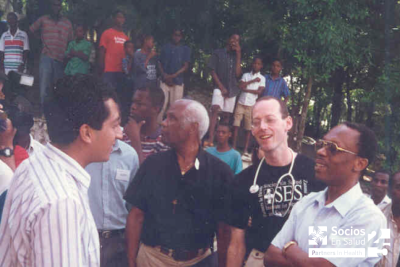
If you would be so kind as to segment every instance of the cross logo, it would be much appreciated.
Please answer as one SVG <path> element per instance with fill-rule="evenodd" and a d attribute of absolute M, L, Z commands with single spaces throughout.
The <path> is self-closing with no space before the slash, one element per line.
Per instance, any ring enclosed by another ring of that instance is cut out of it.
<path fill-rule="evenodd" d="M 315 245 L 319 246 L 323 245 L 327 245 L 327 227 L 325 226 L 317 226 L 316 228 L 313 226 L 309 226 L 309 245 Z"/>

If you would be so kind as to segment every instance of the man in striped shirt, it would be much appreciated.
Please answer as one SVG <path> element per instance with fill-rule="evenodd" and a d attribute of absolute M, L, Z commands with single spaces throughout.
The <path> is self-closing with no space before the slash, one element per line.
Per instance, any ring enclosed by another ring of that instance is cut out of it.
<path fill-rule="evenodd" d="M 0 69 L 7 74 L 10 71 L 17 71 L 22 72 L 25 70 L 29 48 L 29 41 L 26 32 L 22 31 L 18 28 L 18 18 L 15 12 L 10 12 L 7 16 L 7 21 L 9 26 L 9 30 L 2 35 L 0 41 Z"/>
<path fill-rule="evenodd" d="M 93 217 L 90 210 L 87 193 L 91 178 L 84 168 L 90 163 L 108 161 L 117 137 L 122 139 L 119 110 L 115 93 L 111 88 L 94 80 L 90 75 L 77 75 L 63 78 L 58 81 L 53 91 L 54 101 L 46 105 L 44 110 L 48 125 L 48 131 L 52 143 L 47 145 L 45 149 L 24 161 L 16 171 L 8 192 L 0 228 L 0 266 L 39 266 L 43 267 L 52 266 L 100 266 L 99 249 L 99 237 Z"/>
<path fill-rule="evenodd" d="M 61 15 L 61 0 L 52 0 L 52 13 L 41 17 L 30 26 L 30 31 L 34 33 L 41 29 L 42 53 L 40 61 L 39 77 L 40 87 L 40 94 L 42 106 L 46 99 L 51 98 L 50 92 L 51 92 L 50 88 L 57 80 L 63 76 L 64 70 L 63 62 L 68 43 L 73 40 L 73 31 L 71 22 L 65 17 Z"/>

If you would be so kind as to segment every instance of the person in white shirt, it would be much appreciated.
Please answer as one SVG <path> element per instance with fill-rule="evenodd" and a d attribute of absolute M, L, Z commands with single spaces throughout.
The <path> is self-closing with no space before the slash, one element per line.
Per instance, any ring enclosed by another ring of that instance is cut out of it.
<path fill-rule="evenodd" d="M 362 193 L 359 183 L 359 179 L 363 172 L 375 157 L 377 149 L 377 141 L 374 133 L 363 125 L 346 122 L 331 129 L 322 139 L 317 142 L 317 152 L 315 170 L 315 176 L 329 186 L 323 191 L 310 194 L 295 204 L 288 219 L 269 247 L 264 258 L 264 265 L 269 266 L 317 266 L 321 267 L 330 266 L 374 266 L 382 256 L 382 243 L 374 244 L 380 238 L 381 230 L 386 228 L 386 219 L 382 213 L 372 201 Z M 340 249 L 345 253 L 356 251 L 351 257 L 337 257 Z M 317 257 L 309 257 L 313 255 Z"/>
<path fill-rule="evenodd" d="M 389 203 L 391 203 L 391 199 L 389 198 L 387 194 L 389 181 L 390 177 L 390 172 L 382 169 L 377 171 L 373 174 L 373 179 L 371 185 L 372 185 L 371 192 L 371 198 L 374 202 L 380 209 L 385 206 Z"/>
<path fill-rule="evenodd" d="M 386 246 L 388 252 L 375 267 L 390 267 L 399 266 L 400 246 L 400 172 L 398 171 L 392 175 L 389 181 L 389 190 L 391 194 L 392 198 L 392 202 L 384 205 L 381 209 L 387 220 L 387 228 L 390 229 L 390 238 L 384 241 L 390 244 L 390 246 Z"/>
<path fill-rule="evenodd" d="M 120 115 L 115 91 L 106 84 L 101 83 L 88 75 L 66 76 L 59 80 L 53 90 L 54 100 L 46 104 L 44 110 L 51 142 L 40 152 L 22 162 L 16 171 L 7 194 L 0 231 L 0 266 L 39 266 L 43 267 L 62 266 L 100 266 L 100 255 L 99 235 L 89 205 L 87 192 L 89 187 L 91 178 L 84 168 L 92 162 L 103 162 L 108 160 L 117 138 L 122 138 L 122 132 L 120 126 Z"/>
<path fill-rule="evenodd" d="M 244 153 L 241 160 L 247 161 L 251 161 L 251 156 L 248 151 L 248 147 L 250 139 L 251 123 L 251 112 L 254 105 L 259 95 L 264 91 L 265 87 L 265 78 L 260 72 L 263 66 L 262 59 L 258 57 L 254 57 L 252 65 L 252 71 L 248 73 L 243 74 L 242 78 L 239 84 L 239 87 L 242 91 L 239 98 L 234 114 L 234 120 L 233 127 L 234 125 L 233 138 L 233 148 L 236 149 L 238 131 L 241 124 L 242 120 L 244 120 L 244 128 L 246 132 Z"/>

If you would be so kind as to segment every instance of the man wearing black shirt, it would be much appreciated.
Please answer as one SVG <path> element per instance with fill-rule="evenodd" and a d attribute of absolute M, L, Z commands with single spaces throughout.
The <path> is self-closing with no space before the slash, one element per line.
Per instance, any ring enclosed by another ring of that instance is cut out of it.
<path fill-rule="evenodd" d="M 173 149 L 150 156 L 141 166 L 132 183 L 128 188 L 124 199 L 133 206 L 128 216 L 126 229 L 128 249 L 129 266 L 148 267 L 189 266 L 213 266 L 210 262 L 210 249 L 215 233 L 217 234 L 219 266 L 225 266 L 225 260 L 227 240 L 227 228 L 224 223 L 224 207 L 229 183 L 233 177 L 233 173 L 227 165 L 212 155 L 200 149 L 200 141 L 208 129 L 209 121 L 206 109 L 198 102 L 191 100 L 177 100 L 171 107 L 167 113 L 167 117 L 162 124 L 162 140 Z"/>
<path fill-rule="evenodd" d="M 315 191 L 314 184 L 314 161 L 303 155 L 295 153 L 289 148 L 287 143 L 288 133 L 292 126 L 292 119 L 289 115 L 286 105 L 283 101 L 270 97 L 263 97 L 256 102 L 252 114 L 252 133 L 265 155 L 265 159 L 259 164 L 253 165 L 242 172 L 235 178 L 229 193 L 227 222 L 232 228 L 232 235 L 228 251 L 228 267 L 242 266 L 246 250 L 244 239 L 248 238 L 248 248 L 251 252 L 245 266 L 263 266 L 263 256 L 275 236 L 279 232 L 289 215 L 290 210 L 294 204 L 311 191 Z M 256 171 L 260 166 L 259 174 L 255 182 Z M 251 218 L 251 226 L 247 227 L 249 218 Z M 289 174 L 293 175 L 293 180 Z"/>

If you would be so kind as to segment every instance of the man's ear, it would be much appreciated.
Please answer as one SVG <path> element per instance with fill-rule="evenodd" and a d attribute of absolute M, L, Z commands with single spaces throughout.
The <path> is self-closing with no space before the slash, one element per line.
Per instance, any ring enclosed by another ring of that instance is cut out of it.
<path fill-rule="evenodd" d="M 293 125 L 293 120 L 291 116 L 289 116 L 285 119 L 286 121 L 286 131 L 288 132 L 292 129 Z"/>
<path fill-rule="evenodd" d="M 369 164 L 369 163 L 368 159 L 360 157 L 357 157 L 356 161 L 354 163 L 353 170 L 357 172 L 360 172 L 367 168 L 367 167 Z"/>
<path fill-rule="evenodd" d="M 89 144 L 92 143 L 93 133 L 94 130 L 88 125 L 87 124 L 83 124 L 79 129 L 79 136 L 81 140 L 85 143 Z"/>

